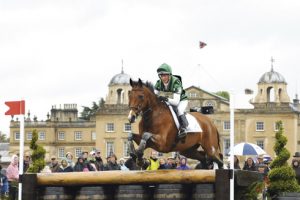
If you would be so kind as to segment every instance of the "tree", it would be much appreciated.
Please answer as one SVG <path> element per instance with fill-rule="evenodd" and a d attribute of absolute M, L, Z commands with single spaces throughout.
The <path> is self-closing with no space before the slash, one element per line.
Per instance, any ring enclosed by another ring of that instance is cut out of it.
<path fill-rule="evenodd" d="M 7 138 L 7 135 L 0 131 L 0 142 L 3 143 L 9 142 L 9 138 Z"/>
<path fill-rule="evenodd" d="M 268 175 L 270 182 L 270 184 L 268 188 L 269 193 L 271 197 L 275 196 L 281 193 L 288 192 L 299 192 L 300 188 L 297 182 L 295 172 L 290 165 L 288 165 L 287 161 L 290 156 L 290 152 L 284 147 L 287 143 L 287 138 L 283 135 L 284 131 L 283 127 L 282 126 L 282 121 L 278 121 L 275 125 L 279 128 L 275 135 L 276 141 L 274 146 L 274 150 L 277 156 L 273 161 L 270 166 L 271 170 Z"/>
<path fill-rule="evenodd" d="M 45 166 L 45 155 L 46 151 L 43 147 L 43 146 L 37 144 L 38 136 L 37 130 L 35 128 L 32 133 L 32 139 L 30 144 L 30 148 L 32 151 L 32 156 L 31 154 L 32 162 L 32 163 L 27 172 L 34 173 L 39 173 Z"/>
<path fill-rule="evenodd" d="M 101 98 L 98 102 L 98 103 L 94 101 L 93 100 L 92 105 L 91 107 L 83 106 L 82 105 L 83 109 L 83 112 L 82 110 L 80 118 L 86 120 L 90 120 L 90 118 L 94 115 L 95 115 L 99 108 L 102 108 L 104 106 L 105 102 L 103 98 Z"/>
<path fill-rule="evenodd" d="M 226 91 L 219 91 L 215 93 L 215 94 L 224 98 L 228 100 L 230 99 L 230 96 L 228 92 Z"/>

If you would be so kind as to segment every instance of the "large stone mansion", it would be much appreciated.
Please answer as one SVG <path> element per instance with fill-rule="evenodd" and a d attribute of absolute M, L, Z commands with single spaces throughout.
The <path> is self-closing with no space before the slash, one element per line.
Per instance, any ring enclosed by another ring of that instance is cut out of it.
<path fill-rule="evenodd" d="M 94 149 L 100 149 L 103 157 L 113 153 L 119 158 L 128 156 L 127 139 L 127 135 L 129 131 L 137 132 L 137 123 L 133 124 L 128 123 L 127 116 L 129 111 L 128 106 L 128 93 L 130 89 L 129 81 L 130 77 L 128 74 L 124 73 L 123 68 L 121 73 L 115 75 L 111 80 L 108 86 L 108 91 L 105 103 L 90 120 L 85 120 L 79 119 L 77 105 L 75 104 L 66 104 L 61 107 L 57 107 L 53 106 L 46 121 L 38 121 L 27 116 L 25 120 L 25 152 L 30 151 L 29 146 L 32 136 L 32 132 L 35 128 L 38 133 L 38 142 L 43 145 L 46 150 L 46 159 L 48 160 L 53 155 L 60 157 L 64 157 L 66 152 L 70 152 L 77 157 L 84 151 L 90 151 Z M 257 84 L 257 94 L 250 102 L 254 108 L 240 109 L 235 109 L 235 143 L 243 142 L 245 141 L 257 144 L 273 157 L 274 155 L 273 147 L 275 139 L 275 133 L 277 128 L 275 125 L 276 121 L 282 120 L 284 128 L 284 133 L 288 139 L 287 147 L 291 154 L 300 150 L 299 146 L 300 142 L 299 134 L 300 130 L 300 110 L 299 101 L 296 94 L 296 96 L 292 103 L 287 92 L 287 83 L 282 75 L 274 70 L 272 66 L 271 70 L 263 74 L 260 78 Z M 195 86 L 191 86 L 185 89 L 189 99 L 188 112 L 191 108 L 205 106 L 214 106 L 214 113 L 209 115 L 213 120 L 217 127 L 220 133 L 221 148 L 223 153 L 227 155 L 230 145 L 229 133 L 230 131 L 230 121 L 229 100 Z M 19 121 L 12 120 L 10 126 L 10 154 L 14 154 L 19 152 L 19 142 L 20 138 L 19 125 Z"/>

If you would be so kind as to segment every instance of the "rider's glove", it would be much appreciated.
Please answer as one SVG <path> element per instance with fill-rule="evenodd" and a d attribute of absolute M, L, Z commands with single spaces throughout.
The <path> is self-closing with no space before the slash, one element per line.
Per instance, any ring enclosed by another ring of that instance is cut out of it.
<path fill-rule="evenodd" d="M 158 96 L 158 98 L 160 101 L 164 101 L 167 102 L 168 100 L 168 98 L 163 96 Z"/>

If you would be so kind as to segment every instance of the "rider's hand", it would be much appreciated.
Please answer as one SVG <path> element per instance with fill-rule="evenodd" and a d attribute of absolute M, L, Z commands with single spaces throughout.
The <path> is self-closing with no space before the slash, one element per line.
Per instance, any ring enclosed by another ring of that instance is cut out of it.
<path fill-rule="evenodd" d="M 163 96 L 158 96 L 158 98 L 160 101 L 164 101 L 167 102 L 168 100 L 168 98 Z"/>

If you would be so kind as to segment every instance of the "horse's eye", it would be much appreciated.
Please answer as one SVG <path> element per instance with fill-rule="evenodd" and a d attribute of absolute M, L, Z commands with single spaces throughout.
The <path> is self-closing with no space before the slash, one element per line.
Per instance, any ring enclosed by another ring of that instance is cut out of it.
<path fill-rule="evenodd" d="M 138 97 L 141 101 L 142 99 L 143 101 L 144 97 L 143 95 L 139 95 Z"/>

